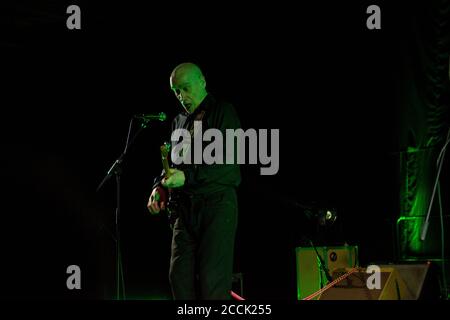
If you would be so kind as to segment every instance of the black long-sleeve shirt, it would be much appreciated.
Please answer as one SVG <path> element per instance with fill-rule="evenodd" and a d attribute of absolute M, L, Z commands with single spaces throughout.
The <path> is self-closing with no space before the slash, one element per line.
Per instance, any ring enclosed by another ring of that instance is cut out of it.
<path fill-rule="evenodd" d="M 172 132 L 177 129 L 185 129 L 192 132 L 194 125 L 194 120 L 198 119 L 200 113 L 205 112 L 201 119 L 202 123 L 202 133 L 204 134 L 207 129 L 213 128 L 218 129 L 222 133 L 224 150 L 222 154 L 223 158 L 223 164 L 205 164 L 202 157 L 202 164 L 194 164 L 194 149 L 191 153 L 191 164 L 183 163 L 174 167 L 183 171 L 185 175 L 185 185 L 181 187 L 184 192 L 192 194 L 207 194 L 223 190 L 231 187 L 234 188 L 240 184 L 241 180 L 240 168 L 237 162 L 237 139 L 233 139 L 234 155 L 233 164 L 226 164 L 226 129 L 236 129 L 240 128 L 240 122 L 238 116 L 234 107 L 229 103 L 217 100 L 209 93 L 192 114 L 184 113 L 180 113 L 172 122 Z M 203 142 L 202 153 L 205 146 L 213 142 L 208 141 Z M 191 139 L 191 147 L 194 148 L 194 137 L 192 134 Z M 171 141 L 172 146 L 179 141 Z"/>

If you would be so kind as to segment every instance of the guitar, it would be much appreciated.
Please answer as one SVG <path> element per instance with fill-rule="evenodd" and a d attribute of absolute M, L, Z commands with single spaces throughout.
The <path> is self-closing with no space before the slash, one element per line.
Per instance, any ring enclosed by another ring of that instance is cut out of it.
<path fill-rule="evenodd" d="M 174 223 L 177 216 L 177 212 L 178 198 L 176 193 L 173 189 L 169 188 L 166 189 L 161 187 L 159 191 L 160 195 L 160 201 L 166 202 L 166 212 L 167 212 L 170 224 Z M 169 176 L 169 169 L 170 169 L 168 157 L 170 151 L 171 145 L 166 142 L 160 148 L 162 164 L 165 173 L 165 177 L 168 178 Z"/>

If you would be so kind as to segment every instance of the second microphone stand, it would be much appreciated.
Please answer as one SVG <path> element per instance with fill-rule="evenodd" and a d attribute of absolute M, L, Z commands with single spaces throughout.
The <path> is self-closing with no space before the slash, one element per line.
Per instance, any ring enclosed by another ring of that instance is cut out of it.
<path fill-rule="evenodd" d="M 327 267 L 326 266 L 324 262 L 312 240 L 308 238 L 308 240 L 313 249 L 314 249 L 318 259 L 319 263 L 319 272 L 322 271 L 324 272 L 328 282 L 327 283 L 327 284 L 331 282 L 332 280 L 332 278 Z M 323 280 L 322 276 L 320 276 L 321 286 L 322 289 L 324 287 Z"/>

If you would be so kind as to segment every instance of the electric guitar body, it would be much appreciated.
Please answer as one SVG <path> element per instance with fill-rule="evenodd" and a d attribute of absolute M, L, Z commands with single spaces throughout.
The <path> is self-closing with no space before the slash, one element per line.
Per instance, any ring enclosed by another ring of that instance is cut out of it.
<path fill-rule="evenodd" d="M 161 187 L 159 190 L 160 197 L 160 201 L 166 203 L 166 211 L 168 215 L 170 225 L 173 225 L 178 215 L 178 209 L 177 211 L 179 198 L 178 192 L 173 189 L 169 188 L 165 188 Z M 169 143 L 165 143 L 160 147 L 162 164 L 165 173 L 165 177 L 168 178 L 170 175 L 170 169 L 168 157 L 170 150 L 171 146 Z"/>

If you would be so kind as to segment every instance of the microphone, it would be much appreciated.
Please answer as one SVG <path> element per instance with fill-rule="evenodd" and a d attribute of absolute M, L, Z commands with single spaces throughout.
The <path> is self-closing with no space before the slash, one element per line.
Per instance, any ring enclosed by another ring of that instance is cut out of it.
<path fill-rule="evenodd" d="M 163 112 L 161 112 L 157 114 L 144 114 L 136 115 L 133 117 L 144 121 L 158 120 L 161 121 L 165 121 L 167 117 L 165 113 Z"/>

